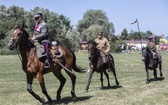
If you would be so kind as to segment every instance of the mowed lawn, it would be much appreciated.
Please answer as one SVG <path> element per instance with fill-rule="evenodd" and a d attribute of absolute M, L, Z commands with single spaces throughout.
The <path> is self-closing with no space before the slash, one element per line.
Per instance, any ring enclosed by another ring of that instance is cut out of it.
<path fill-rule="evenodd" d="M 55 76 L 51 73 L 44 75 L 47 90 L 49 95 L 50 95 L 56 104 L 67 105 L 65 104 L 72 105 L 168 105 L 168 78 L 167 80 L 168 72 L 168 53 L 163 51 L 161 52 L 163 61 L 162 68 L 164 80 L 152 81 L 148 84 L 146 84 L 146 76 L 144 64 L 141 60 L 141 55 L 137 52 L 129 54 L 111 54 L 114 56 L 117 76 L 120 83 L 120 86 L 117 87 L 114 80 L 114 77 L 111 72 L 109 72 L 111 87 L 107 88 L 106 86 L 104 90 L 100 90 L 100 74 L 94 73 L 90 87 L 89 91 L 86 94 L 85 90 L 88 79 L 88 73 L 78 73 L 74 72 L 77 77 L 76 82 L 76 93 L 77 97 L 78 97 L 76 101 L 72 101 L 70 92 L 71 90 L 71 80 L 63 69 L 62 72 L 66 79 L 67 80 L 62 92 L 61 96 L 62 98 L 60 102 L 56 102 L 56 92 L 60 83 L 59 83 L 58 79 L 54 77 Z M 17 55 L 9 56 L 0 56 L 0 104 L 3 105 L 40 105 L 42 104 L 38 101 L 27 92 L 27 88 L 26 77 L 25 73 L 22 71 L 19 57 Z M 76 54 L 77 60 L 77 65 L 82 67 L 88 69 L 88 60 L 86 51 Z M 41 89 L 38 82 L 35 77 L 33 84 L 33 91 L 37 93 L 47 101 L 46 97 L 42 94 Z M 104 75 L 104 85 L 107 86 L 107 81 Z M 150 78 L 153 78 L 153 71 L 150 71 Z M 157 70 L 158 77 L 160 77 L 159 70 Z"/>

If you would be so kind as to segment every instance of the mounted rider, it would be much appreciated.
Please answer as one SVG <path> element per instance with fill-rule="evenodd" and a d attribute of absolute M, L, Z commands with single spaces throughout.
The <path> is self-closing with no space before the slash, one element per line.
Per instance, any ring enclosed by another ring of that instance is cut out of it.
<path fill-rule="evenodd" d="M 104 37 L 103 36 L 103 32 L 98 32 L 98 36 L 95 40 L 95 41 L 97 44 L 97 50 L 98 48 L 100 50 L 100 54 L 102 58 L 104 63 L 108 63 L 109 59 L 107 57 L 109 53 L 110 49 L 110 44 L 108 40 Z"/>
<path fill-rule="evenodd" d="M 145 50 L 143 51 L 144 53 L 142 59 L 142 61 L 144 61 L 146 57 L 146 49 L 149 49 L 150 53 L 151 52 L 153 60 L 154 59 L 158 59 L 158 61 L 161 60 L 160 54 L 157 52 L 156 45 L 154 41 L 153 40 L 153 36 L 149 36 L 148 39 L 149 41 L 147 45 Z M 150 65 L 149 64 L 149 66 L 150 66 Z"/>
<path fill-rule="evenodd" d="M 45 62 L 44 66 L 45 68 L 49 68 L 50 67 L 49 56 L 49 50 L 48 52 L 49 41 L 48 28 L 47 24 L 43 19 L 43 14 L 41 13 L 36 13 L 35 12 L 34 17 L 36 24 L 34 28 L 34 33 L 31 39 L 32 39 L 33 42 L 34 40 L 34 44 L 37 48 L 38 46 L 41 51 L 42 50 L 45 50 L 40 53 L 45 54 L 47 55 L 44 55 L 48 58 L 46 60 L 45 58 Z M 41 44 L 43 45 L 43 49 L 42 49 L 39 47 L 40 45 Z"/>

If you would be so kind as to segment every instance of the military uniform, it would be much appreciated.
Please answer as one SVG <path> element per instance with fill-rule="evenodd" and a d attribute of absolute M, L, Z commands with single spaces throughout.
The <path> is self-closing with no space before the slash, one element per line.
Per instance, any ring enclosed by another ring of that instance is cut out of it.
<path fill-rule="evenodd" d="M 33 36 L 35 36 L 35 40 L 36 40 L 41 43 L 43 40 L 48 40 L 49 39 L 48 36 L 48 27 L 46 23 L 42 20 L 41 21 L 37 23 L 34 29 L 34 33 Z"/>
<path fill-rule="evenodd" d="M 156 45 L 153 41 L 149 41 L 151 42 L 148 42 L 147 47 L 147 49 L 148 47 L 151 51 L 156 52 Z"/>
<path fill-rule="evenodd" d="M 45 63 L 44 66 L 45 68 L 49 68 L 50 66 L 50 58 L 48 49 L 49 45 L 49 40 L 48 31 L 48 27 L 45 21 L 43 20 L 42 19 L 42 14 L 40 13 L 38 13 L 34 15 L 35 21 L 36 19 L 36 24 L 34 28 L 34 30 L 33 39 L 35 43 L 34 42 L 35 46 L 36 46 L 41 50 L 42 56 L 43 54 L 45 58 L 45 56 L 47 56 L 47 59 L 45 59 Z M 39 43 L 43 45 L 44 49 L 43 50 L 39 47 L 38 47 L 39 45 Z M 43 57 L 43 56 L 41 57 L 42 59 Z M 46 55 L 44 54 L 46 53 Z"/>
<path fill-rule="evenodd" d="M 96 38 L 95 41 L 98 45 L 97 46 L 98 49 L 105 52 L 109 52 L 110 50 L 110 44 L 108 40 L 104 37 L 100 38 Z"/>
<path fill-rule="evenodd" d="M 108 62 L 107 61 L 106 58 L 107 54 L 110 50 L 110 44 L 108 40 L 104 37 L 100 38 L 96 38 L 95 41 L 97 44 L 97 49 L 101 50 L 100 51 L 100 53 L 104 63 Z"/>

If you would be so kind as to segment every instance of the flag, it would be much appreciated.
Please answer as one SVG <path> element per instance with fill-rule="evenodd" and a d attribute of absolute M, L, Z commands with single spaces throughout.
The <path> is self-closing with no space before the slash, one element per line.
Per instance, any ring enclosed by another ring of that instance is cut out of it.
<path fill-rule="evenodd" d="M 137 23 L 137 21 L 139 20 L 136 19 L 135 21 L 130 24 L 133 24 Z"/>

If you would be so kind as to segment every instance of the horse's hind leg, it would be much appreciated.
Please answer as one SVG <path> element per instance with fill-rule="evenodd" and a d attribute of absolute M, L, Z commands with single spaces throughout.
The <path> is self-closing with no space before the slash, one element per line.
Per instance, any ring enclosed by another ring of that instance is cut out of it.
<path fill-rule="evenodd" d="M 32 76 L 27 74 L 27 91 L 39 101 L 42 103 L 45 103 L 45 100 L 44 99 L 39 97 L 39 95 L 37 95 L 37 94 L 33 92 L 32 87 L 33 78 L 35 77 Z"/>
<path fill-rule="evenodd" d="M 111 67 L 111 69 L 115 78 L 116 85 L 119 85 L 118 79 L 117 78 L 115 69 L 114 64 L 114 62 Z M 111 61 L 111 63 L 112 63 L 112 62 Z"/>
<path fill-rule="evenodd" d="M 71 79 L 72 85 L 71 93 L 73 101 L 74 100 L 76 100 L 75 89 L 76 77 L 73 73 L 66 70 L 65 70 L 67 74 L 68 74 Z M 67 66 L 67 68 L 68 68 L 68 67 Z M 70 69 L 69 68 L 69 70 L 70 70 Z"/>
<path fill-rule="evenodd" d="M 62 74 L 60 70 L 61 69 L 56 69 L 58 70 L 53 71 L 53 74 L 59 79 L 60 83 L 60 85 L 57 91 L 57 96 L 56 97 L 58 101 L 61 99 L 61 95 L 60 95 L 64 85 L 65 85 L 66 79 L 65 78 Z"/>
<path fill-rule="evenodd" d="M 37 78 L 40 84 L 43 94 L 45 94 L 45 95 L 50 103 L 52 103 L 52 99 L 51 98 L 48 94 L 46 89 L 43 75 L 40 73 L 38 73 L 37 76 Z"/>

